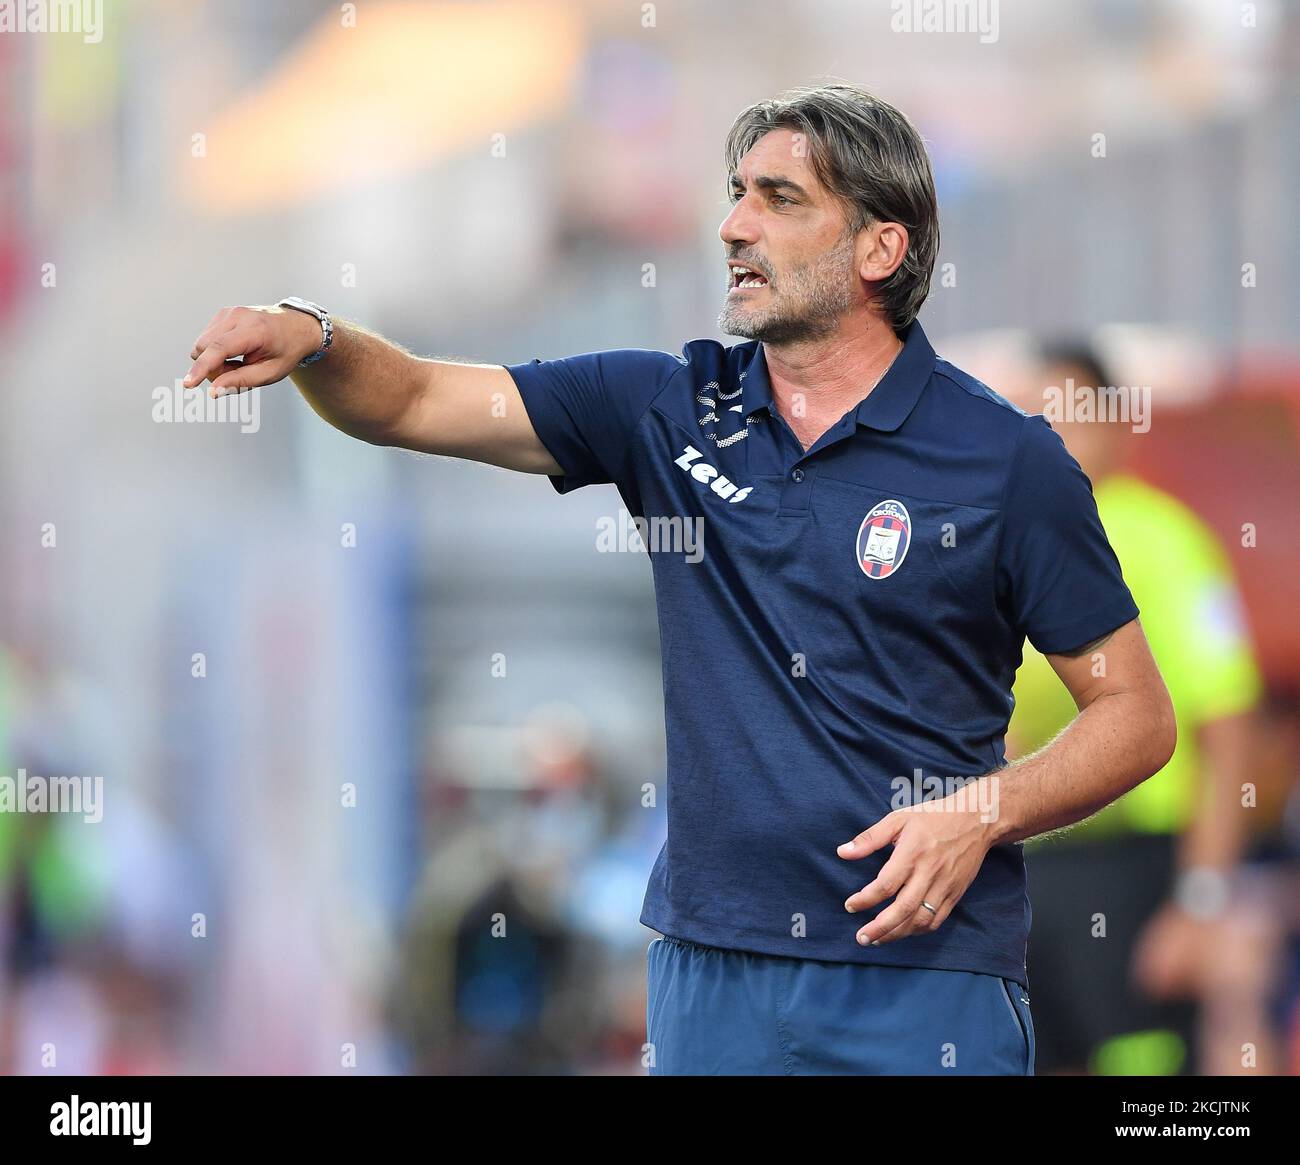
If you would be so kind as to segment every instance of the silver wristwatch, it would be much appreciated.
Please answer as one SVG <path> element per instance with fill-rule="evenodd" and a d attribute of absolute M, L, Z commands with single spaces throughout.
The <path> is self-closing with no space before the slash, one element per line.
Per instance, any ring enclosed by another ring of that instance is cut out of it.
<path fill-rule="evenodd" d="M 287 297 L 278 301 L 276 307 L 289 308 L 309 314 L 320 322 L 323 333 L 323 341 L 321 347 L 315 352 L 298 362 L 300 367 L 306 367 L 322 359 L 332 346 L 333 336 L 332 322 L 328 311 L 320 305 L 297 297 Z"/>

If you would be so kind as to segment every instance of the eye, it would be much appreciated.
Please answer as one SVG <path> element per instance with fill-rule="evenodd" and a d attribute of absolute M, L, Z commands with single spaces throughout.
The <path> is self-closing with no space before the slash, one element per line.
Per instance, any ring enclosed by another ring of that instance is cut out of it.
<path fill-rule="evenodd" d="M 735 203 L 743 196 L 743 190 L 733 187 L 730 191 L 728 196 L 730 202 Z"/>
<path fill-rule="evenodd" d="M 772 196 L 772 200 L 774 204 L 787 205 L 793 205 L 792 200 L 784 196 L 777 194 Z"/>

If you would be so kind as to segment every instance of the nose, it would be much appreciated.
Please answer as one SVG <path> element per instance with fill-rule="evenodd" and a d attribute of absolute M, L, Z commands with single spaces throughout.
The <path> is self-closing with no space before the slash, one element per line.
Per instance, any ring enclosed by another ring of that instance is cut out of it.
<path fill-rule="evenodd" d="M 747 197 L 742 197 L 735 204 L 719 228 L 719 238 L 729 249 L 741 245 L 754 245 L 757 241 L 756 219 L 749 208 Z"/>

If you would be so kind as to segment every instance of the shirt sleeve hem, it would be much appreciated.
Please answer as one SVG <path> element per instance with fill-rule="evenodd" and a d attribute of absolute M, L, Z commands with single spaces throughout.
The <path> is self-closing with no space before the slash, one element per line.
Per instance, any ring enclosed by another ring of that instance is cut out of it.
<path fill-rule="evenodd" d="M 533 396 L 534 390 L 544 391 L 545 387 L 536 371 L 537 360 L 503 365 L 514 381 L 518 390 L 528 418 L 539 441 L 562 470 L 562 474 L 548 474 L 547 478 L 558 493 L 564 494 L 597 482 L 595 478 L 586 478 L 569 472 L 564 460 L 557 451 L 561 446 L 559 435 L 550 432 L 550 419 Z"/>
<path fill-rule="evenodd" d="M 1057 654 L 1067 654 L 1113 631 L 1137 618 L 1140 612 L 1132 597 L 1121 600 L 1060 628 L 1052 628 L 1029 635 L 1030 642 L 1042 655 Z"/>

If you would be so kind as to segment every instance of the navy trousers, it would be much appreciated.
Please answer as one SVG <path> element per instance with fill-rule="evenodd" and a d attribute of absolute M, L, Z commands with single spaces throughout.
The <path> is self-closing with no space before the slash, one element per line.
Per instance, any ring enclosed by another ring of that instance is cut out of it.
<path fill-rule="evenodd" d="M 650 1075 L 1033 1075 L 1035 1038 L 1027 991 L 1015 980 L 974 972 L 816 961 L 719 949 L 667 937 L 654 939 L 647 950 L 648 978 L 647 1021 Z"/>

